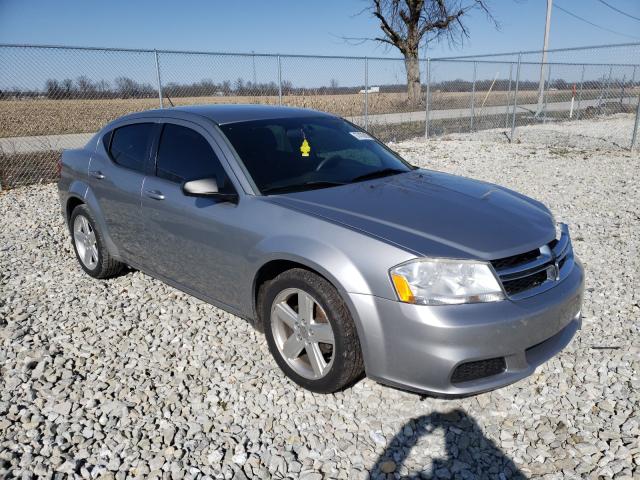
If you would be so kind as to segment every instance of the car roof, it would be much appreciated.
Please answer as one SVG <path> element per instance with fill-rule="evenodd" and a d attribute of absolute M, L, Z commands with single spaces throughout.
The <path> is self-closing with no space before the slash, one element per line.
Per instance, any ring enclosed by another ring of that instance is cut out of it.
<path fill-rule="evenodd" d="M 310 117 L 334 117 L 333 115 L 315 110 L 309 109 L 257 104 L 220 104 L 216 105 L 200 105 L 180 106 L 164 109 L 156 109 L 130 114 L 120 119 L 135 119 L 158 116 L 164 116 L 188 119 L 192 114 L 209 119 L 219 125 L 257 120 Z"/>

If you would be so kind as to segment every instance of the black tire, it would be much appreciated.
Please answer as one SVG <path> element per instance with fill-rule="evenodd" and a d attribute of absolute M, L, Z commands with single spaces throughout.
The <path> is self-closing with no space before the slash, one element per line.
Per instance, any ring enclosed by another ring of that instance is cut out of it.
<path fill-rule="evenodd" d="M 75 207 L 69 219 L 69 227 L 71 235 L 72 244 L 76 255 L 77 260 L 82 269 L 89 275 L 98 279 L 105 279 L 115 276 L 121 272 L 125 265 L 114 259 L 109 253 L 105 245 L 103 237 L 92 214 L 85 204 Z M 74 227 L 77 216 L 82 216 L 86 218 L 95 236 L 98 256 L 96 265 L 92 268 L 87 267 L 81 258 L 77 248 Z"/>
<path fill-rule="evenodd" d="M 284 272 L 262 285 L 258 298 L 259 314 L 270 351 L 279 366 L 287 376 L 299 385 L 308 390 L 319 393 L 333 393 L 350 385 L 364 375 L 364 364 L 359 339 L 354 322 L 346 305 L 335 287 L 322 277 L 308 270 L 296 268 Z M 311 295 L 324 312 L 332 329 L 335 342 L 333 349 L 333 361 L 327 373 L 319 379 L 309 379 L 298 374 L 287 362 L 277 347 L 271 322 L 271 309 L 275 300 L 281 292 L 291 288 L 301 290 Z"/>

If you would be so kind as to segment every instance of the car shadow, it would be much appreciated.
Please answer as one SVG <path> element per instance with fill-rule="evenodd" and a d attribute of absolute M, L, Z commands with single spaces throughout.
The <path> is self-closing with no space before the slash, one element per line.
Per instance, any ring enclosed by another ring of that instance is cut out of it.
<path fill-rule="evenodd" d="M 491 440 L 487 438 L 475 420 L 460 408 L 444 413 L 436 412 L 412 419 L 404 425 L 388 444 L 387 448 L 379 457 L 369 473 L 369 479 L 397 478 L 412 449 L 424 437 L 440 433 L 444 436 L 445 450 L 444 456 L 430 458 L 430 469 L 428 463 L 419 469 L 427 468 L 423 471 L 407 471 L 399 478 L 416 479 L 493 478 L 500 479 L 523 479 L 527 478 L 509 457 Z"/>

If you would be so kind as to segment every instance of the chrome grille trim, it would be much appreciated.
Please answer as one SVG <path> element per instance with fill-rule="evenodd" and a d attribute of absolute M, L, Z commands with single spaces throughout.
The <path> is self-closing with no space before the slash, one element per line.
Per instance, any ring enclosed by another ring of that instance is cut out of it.
<path fill-rule="evenodd" d="M 554 250 L 555 256 L 557 260 L 559 260 L 567 256 L 572 254 L 571 244 L 568 231 L 563 232 L 563 237 L 561 238 L 561 242 Z"/>
<path fill-rule="evenodd" d="M 537 259 L 511 268 L 496 270 L 502 280 L 507 281 L 521 278 L 532 275 L 542 270 L 545 270 L 551 261 L 551 257 L 539 256 Z"/>
<path fill-rule="evenodd" d="M 506 268 L 494 268 L 506 296 L 513 300 L 518 300 L 536 295 L 552 288 L 569 275 L 574 265 L 574 261 L 569 232 L 567 225 L 561 224 L 561 238 L 539 248 L 540 253 L 537 258 Z M 539 279 L 540 273 L 554 266 L 558 269 L 554 278 L 549 278 L 541 283 Z M 532 281 L 530 288 L 521 289 L 522 280 L 530 277 Z M 509 282 L 513 282 L 514 287 L 510 293 Z M 512 291 L 519 287 L 518 291 Z"/>

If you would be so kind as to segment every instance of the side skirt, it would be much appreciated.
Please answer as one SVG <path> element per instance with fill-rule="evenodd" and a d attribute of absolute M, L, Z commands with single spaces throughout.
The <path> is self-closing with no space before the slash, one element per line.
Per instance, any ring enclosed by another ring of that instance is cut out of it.
<path fill-rule="evenodd" d="M 254 329 L 258 330 L 256 326 L 256 320 L 241 312 L 236 308 L 209 296 L 185 286 L 162 275 L 142 267 L 134 262 L 127 260 L 123 260 L 124 263 L 137 270 L 168 285 L 211 305 L 241 318 L 249 323 Z"/>

